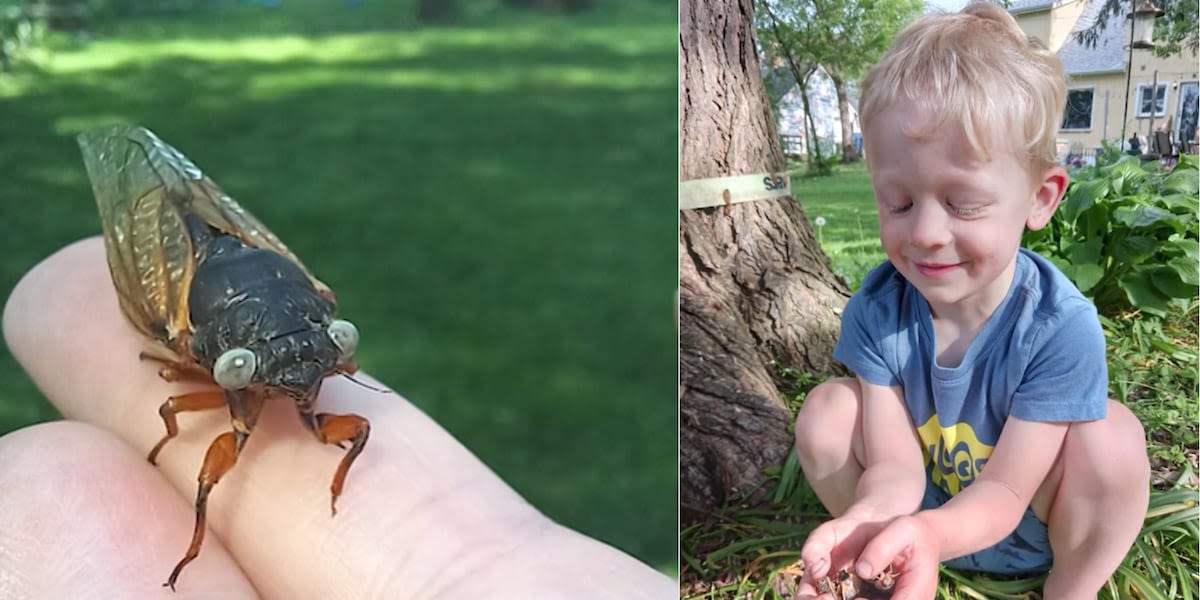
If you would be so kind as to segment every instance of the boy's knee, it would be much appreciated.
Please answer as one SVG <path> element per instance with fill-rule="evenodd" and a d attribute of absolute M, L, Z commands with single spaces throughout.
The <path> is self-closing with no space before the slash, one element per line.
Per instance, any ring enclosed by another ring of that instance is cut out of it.
<path fill-rule="evenodd" d="M 1143 426 L 1134 414 L 1123 404 L 1109 400 L 1108 414 L 1104 420 L 1087 424 L 1087 429 L 1073 427 L 1067 438 L 1068 451 L 1075 458 L 1066 465 L 1067 473 L 1075 473 L 1077 481 L 1083 475 L 1090 494 L 1128 494 L 1143 491 L 1148 492 L 1150 469 Z"/>
<path fill-rule="evenodd" d="M 859 408 L 857 381 L 853 379 L 833 379 L 820 384 L 807 394 L 796 419 L 795 433 L 797 452 L 802 460 L 817 457 L 832 449 L 843 449 L 852 438 Z"/>

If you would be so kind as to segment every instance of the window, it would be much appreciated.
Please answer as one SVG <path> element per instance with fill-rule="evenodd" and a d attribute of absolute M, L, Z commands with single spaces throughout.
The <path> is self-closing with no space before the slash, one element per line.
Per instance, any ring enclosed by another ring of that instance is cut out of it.
<path fill-rule="evenodd" d="M 1066 107 L 1061 129 L 1066 130 L 1087 130 L 1091 129 L 1093 106 L 1094 88 L 1084 88 L 1070 89 L 1067 93 Z"/>
<path fill-rule="evenodd" d="M 1151 116 L 1151 109 L 1153 105 L 1153 117 L 1160 117 L 1165 116 L 1166 112 L 1167 83 L 1159 83 L 1157 86 L 1155 97 L 1151 100 L 1151 89 L 1153 86 L 1149 84 L 1139 84 L 1137 91 L 1137 106 L 1136 117 L 1147 117 Z"/>

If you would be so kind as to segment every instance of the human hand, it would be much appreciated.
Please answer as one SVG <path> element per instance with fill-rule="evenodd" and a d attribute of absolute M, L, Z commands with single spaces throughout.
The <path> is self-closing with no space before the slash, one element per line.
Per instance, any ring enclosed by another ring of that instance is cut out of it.
<path fill-rule="evenodd" d="M 937 536 L 919 516 L 888 517 L 853 507 L 846 515 L 826 522 L 811 533 L 800 554 L 806 566 L 798 588 L 798 599 L 830 598 L 819 585 L 825 576 L 836 583 L 840 570 L 846 570 L 866 582 L 880 582 L 876 578 L 886 571 L 891 600 L 931 600 L 936 592 L 940 547 Z"/>
<path fill-rule="evenodd" d="M 213 411 L 181 415 L 180 434 L 164 447 L 155 469 L 144 456 L 165 431 L 155 407 L 187 387 L 158 378 L 158 364 L 137 359 L 146 342 L 126 321 L 119 311 L 99 238 L 66 247 L 33 269 L 15 288 L 4 312 L 4 332 L 9 348 L 44 394 L 70 420 L 28 427 L 0 438 L 0 598 L 96 597 L 229 598 L 676 598 L 675 582 L 616 550 L 555 524 L 534 509 L 439 426 L 398 395 L 384 395 L 335 377 L 325 380 L 317 406 L 323 411 L 358 413 L 372 422 L 372 437 L 347 478 L 336 518 L 329 515 L 329 484 L 343 451 L 316 442 L 287 402 L 269 401 L 235 468 L 214 488 L 208 507 L 209 532 L 198 558 L 184 569 L 174 594 L 160 586 L 188 546 L 194 521 L 193 502 L 203 452 L 218 433 L 229 430 L 228 413 Z M 355 378 L 383 387 L 361 372 Z"/>
<path fill-rule="evenodd" d="M 861 507 L 852 507 L 845 515 L 828 521 L 817 527 L 808 537 L 801 551 L 801 558 L 806 566 L 798 586 L 798 598 L 807 599 L 822 597 L 821 581 L 828 576 L 835 583 L 841 570 L 855 572 L 855 563 L 866 544 L 891 521 L 892 516 L 879 514 Z"/>
<path fill-rule="evenodd" d="M 892 600 L 928 600 L 935 597 L 938 577 L 938 567 L 940 556 L 940 543 L 936 534 L 919 515 L 898 517 L 870 540 L 860 554 L 855 566 L 857 574 L 865 579 L 874 577 L 889 566 L 895 574 Z"/>

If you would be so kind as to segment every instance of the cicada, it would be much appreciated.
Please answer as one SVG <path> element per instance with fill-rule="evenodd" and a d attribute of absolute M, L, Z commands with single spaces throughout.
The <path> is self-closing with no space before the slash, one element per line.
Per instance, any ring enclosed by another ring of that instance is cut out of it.
<path fill-rule="evenodd" d="M 894 568 L 889 566 L 872 580 L 866 581 L 849 571 L 844 569 L 838 572 L 836 582 L 833 577 L 825 576 L 818 583 L 818 592 L 831 595 L 836 600 L 853 600 L 859 598 L 869 599 L 880 598 L 884 599 L 890 598 L 896 575 Z"/>
<path fill-rule="evenodd" d="M 214 389 L 171 396 L 158 408 L 167 432 L 148 454 L 152 464 L 167 441 L 178 434 L 178 413 L 228 407 L 232 429 L 214 438 L 200 468 L 192 541 L 164 585 L 173 588 L 183 568 L 198 555 L 204 537 L 207 499 L 214 485 L 233 467 L 269 397 L 286 398 L 294 402 L 304 425 L 323 443 L 350 446 L 336 469 L 331 486 L 333 515 L 349 468 L 365 447 L 370 429 L 368 421 L 358 415 L 314 413 L 314 403 L 325 377 L 356 371 L 354 355 L 360 334 L 350 322 L 335 318 L 336 298 L 271 231 L 224 192 L 181 153 L 141 126 L 112 126 L 80 135 L 79 142 L 101 216 L 109 268 L 123 314 L 137 330 L 152 340 L 140 357 L 162 363 L 159 375 L 169 381 L 192 379 L 215 384 Z"/>

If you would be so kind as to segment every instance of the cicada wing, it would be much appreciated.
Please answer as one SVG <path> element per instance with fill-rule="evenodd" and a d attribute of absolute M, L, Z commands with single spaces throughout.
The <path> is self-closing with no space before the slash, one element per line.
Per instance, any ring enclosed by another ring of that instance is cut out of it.
<path fill-rule="evenodd" d="M 192 248 L 181 214 L 169 199 L 168 184 L 150 165 L 149 155 L 137 140 L 136 130 L 126 127 L 112 127 L 80 135 L 79 141 L 100 213 L 109 267 L 123 312 L 137 329 L 162 341 L 173 340 L 188 327 L 187 292 L 193 271 Z"/>
<path fill-rule="evenodd" d="M 302 267 L 319 290 L 332 300 L 333 294 L 325 284 L 315 279 L 303 264 L 272 232 L 219 188 L 186 157 L 145 128 L 123 125 L 98 129 L 78 137 L 101 215 L 109 264 L 123 310 L 138 329 L 162 340 L 172 340 L 189 328 L 187 298 L 194 266 L 192 243 L 183 216 L 193 214 L 216 229 L 239 238 L 246 244 L 278 252 Z"/>

